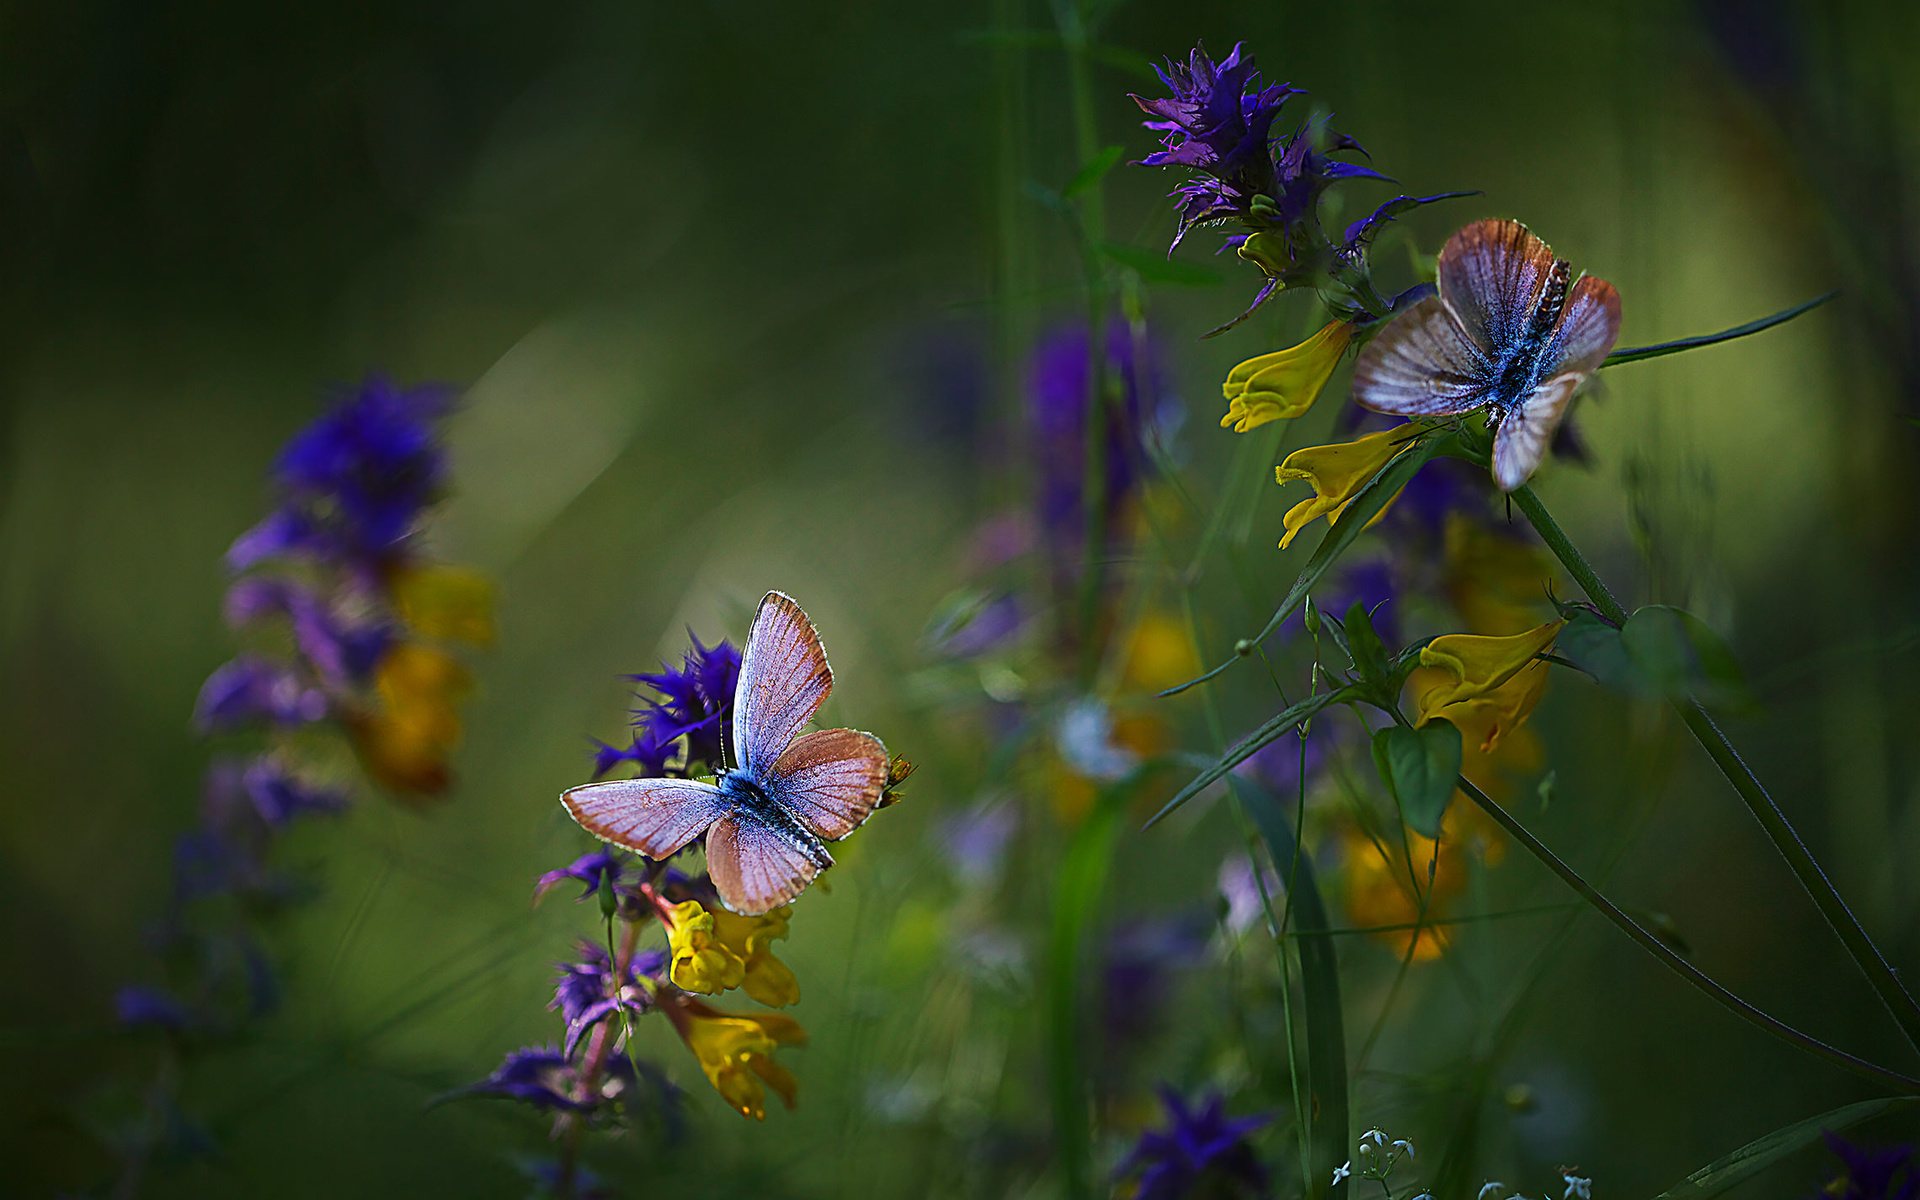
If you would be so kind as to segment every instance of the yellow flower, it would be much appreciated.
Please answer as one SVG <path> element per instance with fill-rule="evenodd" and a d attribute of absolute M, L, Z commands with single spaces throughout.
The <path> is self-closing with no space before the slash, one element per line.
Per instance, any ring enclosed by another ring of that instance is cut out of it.
<path fill-rule="evenodd" d="M 788 937 L 791 906 L 782 906 L 760 916 L 742 916 L 722 910 L 708 911 L 695 899 L 673 906 L 669 939 L 671 955 L 670 978 L 675 985 L 687 991 L 711 994 L 742 987 L 752 999 L 773 1007 L 783 1007 L 799 1000 L 799 983 L 789 968 L 772 954 L 771 942 Z"/>
<path fill-rule="evenodd" d="M 1549 664 L 1543 660 L 1533 660 L 1493 690 L 1475 698 L 1447 704 L 1428 711 L 1423 704 L 1420 725 L 1435 717 L 1447 719 L 1462 731 L 1464 748 L 1471 750 L 1476 746 L 1480 755 L 1491 755 L 1506 737 L 1526 721 L 1541 699 L 1549 677 Z M 1448 686 L 1442 681 L 1438 688 Z"/>
<path fill-rule="evenodd" d="M 668 1007 L 679 1032 L 700 1063 L 703 1071 L 724 1100 L 741 1115 L 765 1120 L 765 1089 L 770 1086 L 791 1110 L 797 1102 L 798 1083 L 792 1073 L 772 1059 L 778 1045 L 804 1045 L 807 1035 L 796 1021 L 775 1014 L 726 1014 L 685 999 Z"/>
<path fill-rule="evenodd" d="M 1282 519 L 1287 532 L 1278 545 L 1284 549 L 1305 526 L 1325 514 L 1333 522 L 1373 476 L 1400 451 L 1410 437 L 1410 430 L 1404 426 L 1361 437 L 1355 441 L 1300 449 L 1289 455 L 1276 470 L 1277 481 L 1306 480 L 1312 484 L 1317 494 L 1293 506 Z M 1368 525 L 1378 521 L 1394 501 L 1390 499 Z"/>
<path fill-rule="evenodd" d="M 393 597 L 401 619 L 414 633 L 429 639 L 457 641 L 478 647 L 490 646 L 495 635 L 493 615 L 494 591 L 492 582 L 480 572 L 460 567 L 438 565 L 405 567 L 394 572 L 391 579 Z"/>
<path fill-rule="evenodd" d="M 1377 844 L 1358 828 L 1348 827 L 1341 834 L 1344 886 L 1349 917 L 1357 928 L 1419 924 L 1421 913 L 1400 847 L 1393 843 Z M 1443 917 L 1447 905 L 1463 891 L 1467 880 L 1467 860 L 1456 838 L 1442 835 L 1433 892 L 1427 898 L 1426 920 Z M 1440 956 L 1449 942 L 1447 925 L 1389 930 L 1373 934 L 1403 956 L 1411 945 L 1413 961 L 1429 961 Z M 1435 842 L 1409 829 L 1406 833 L 1411 860 L 1424 886 L 1427 866 L 1435 860 Z"/>
<path fill-rule="evenodd" d="M 1122 677 L 1125 687 L 1142 691 L 1155 692 L 1189 680 L 1200 672 L 1200 664 L 1185 622 L 1163 612 L 1149 612 L 1136 624 L 1125 650 L 1125 664 Z"/>
<path fill-rule="evenodd" d="M 1492 635 L 1519 633 L 1539 622 L 1554 575 L 1540 551 L 1530 544 L 1485 525 L 1461 512 L 1448 513 L 1444 529 L 1444 591 L 1461 615 L 1468 632 Z"/>
<path fill-rule="evenodd" d="M 1420 663 L 1442 673 L 1435 684 L 1417 695 L 1418 722 L 1423 724 L 1447 707 L 1488 696 L 1517 675 L 1552 645 L 1565 620 L 1556 620 L 1523 633 L 1501 637 L 1453 633 L 1436 638 L 1421 650 Z M 1509 695 L 1504 701 L 1511 711 L 1519 712 L 1520 697 Z M 1535 689 L 1531 700 L 1537 702 L 1539 690 Z M 1532 711 L 1529 702 L 1524 711 Z"/>
<path fill-rule="evenodd" d="M 403 794 L 430 795 L 444 791 L 450 782 L 449 754 L 460 738 L 461 727 L 456 707 L 471 689 L 470 675 L 458 660 L 442 651 L 414 642 L 399 642 L 383 656 L 376 671 L 373 690 L 376 703 L 368 710 L 348 719 L 354 743 L 370 775 L 387 788 Z"/>
<path fill-rule="evenodd" d="M 1346 322 L 1334 321 L 1297 346 L 1246 360 L 1230 371 L 1223 385 L 1223 393 L 1231 406 L 1220 424 L 1241 434 L 1275 419 L 1299 417 L 1309 410 L 1325 386 L 1351 340 L 1356 327 Z"/>

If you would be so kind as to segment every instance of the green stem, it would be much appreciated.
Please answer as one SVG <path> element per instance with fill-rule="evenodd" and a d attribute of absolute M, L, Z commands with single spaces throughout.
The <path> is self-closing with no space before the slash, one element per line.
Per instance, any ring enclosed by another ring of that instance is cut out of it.
<path fill-rule="evenodd" d="M 1746 1021 L 1795 1047 L 1900 1094 L 1920 1094 L 1920 1079 L 1910 1078 L 1839 1050 L 1776 1019 L 1742 999 L 1699 970 L 1621 910 L 1544 845 L 1533 834 L 1464 776 L 1459 778 L 1459 788 L 1579 895 L 1643 948 L 1699 990 Z"/>
<path fill-rule="evenodd" d="M 1726 777 L 1836 934 L 1914 1048 L 1920 1049 L 1920 1008 L 1759 780 L 1696 700 L 1687 697 L 1672 701 L 1683 722 Z M 1617 625 L 1625 624 L 1627 613 L 1528 486 L 1523 485 L 1510 496 L 1604 616 Z"/>

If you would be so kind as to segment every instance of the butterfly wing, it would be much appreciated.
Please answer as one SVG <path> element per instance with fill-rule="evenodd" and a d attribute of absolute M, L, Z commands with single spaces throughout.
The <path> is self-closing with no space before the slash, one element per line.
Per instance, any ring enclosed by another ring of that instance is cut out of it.
<path fill-rule="evenodd" d="M 1372 410 L 1401 416 L 1450 415 L 1468 411 L 1484 403 L 1492 384 L 1492 365 L 1486 353 L 1469 338 L 1459 319 L 1439 296 L 1429 296 L 1398 316 L 1359 353 L 1352 392 L 1357 404 Z"/>
<path fill-rule="evenodd" d="M 1490 219 L 1474 222 L 1451 236 L 1438 258 L 1438 294 L 1459 318 L 1468 335 L 1494 358 L 1523 339 L 1554 261 L 1552 250 L 1517 221 Z"/>
<path fill-rule="evenodd" d="M 707 871 L 723 903 L 729 910 L 742 915 L 760 915 L 797 897 L 833 859 L 823 848 L 808 849 L 766 823 L 741 816 L 731 816 L 715 821 L 708 832 L 706 844 Z"/>
<path fill-rule="evenodd" d="M 655 859 L 666 858 L 681 849 L 732 808 L 715 786 L 690 779 L 641 778 L 590 784 L 567 790 L 560 799 L 578 824 L 599 838 L 631 849 Z"/>
<path fill-rule="evenodd" d="M 762 601 L 747 636 L 738 682 L 733 718 L 734 750 L 743 768 L 764 779 L 792 738 L 825 701 L 832 688 L 832 673 L 817 634 L 803 611 L 789 596 L 770 591 Z"/>
<path fill-rule="evenodd" d="M 883 744 L 873 735 L 850 729 L 815 731 L 792 742 L 776 760 L 772 773 L 773 796 L 817 836 L 828 841 L 843 839 L 868 818 L 878 805 L 888 777 L 888 754 Z"/>
<path fill-rule="evenodd" d="M 1572 396 L 1588 375 L 1567 371 L 1544 381 L 1523 401 L 1508 411 L 1500 423 L 1495 439 L 1493 458 L 1493 474 L 1502 492 L 1513 491 L 1527 480 L 1540 465 L 1553 434 L 1561 422 Z"/>
<path fill-rule="evenodd" d="M 1582 276 L 1571 289 L 1555 333 L 1554 342 L 1546 358 L 1548 375 L 1571 371 L 1585 377 L 1598 369 L 1617 341 L 1621 318 L 1621 304 L 1618 292 L 1610 283 L 1592 276 Z"/>

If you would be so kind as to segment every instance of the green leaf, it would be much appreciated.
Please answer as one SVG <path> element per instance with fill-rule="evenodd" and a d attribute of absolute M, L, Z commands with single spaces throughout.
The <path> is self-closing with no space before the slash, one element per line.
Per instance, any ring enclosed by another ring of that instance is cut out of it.
<path fill-rule="evenodd" d="M 1135 273 L 1147 284 L 1178 286 L 1211 286 L 1219 284 L 1223 277 L 1221 273 L 1211 268 L 1165 257 L 1162 253 L 1108 240 L 1101 245 L 1101 251 L 1109 259 Z"/>
<path fill-rule="evenodd" d="M 1344 623 L 1351 657 L 1355 666 L 1367 680 L 1375 682 L 1385 681 L 1390 669 L 1387 651 L 1372 625 L 1369 613 L 1363 601 L 1356 600 L 1351 607 Z"/>
<path fill-rule="evenodd" d="M 1653 605 L 1637 609 L 1620 632 L 1620 644 L 1638 670 L 1658 694 L 1678 698 L 1691 694 L 1706 706 L 1748 712 L 1758 707 L 1733 653 L 1710 627 L 1687 612 L 1667 606 Z"/>
<path fill-rule="evenodd" d="M 1337 955 L 1327 916 L 1309 854 L 1302 853 L 1280 803 L 1267 790 L 1236 776 L 1231 784 L 1267 845 L 1274 868 L 1288 883 L 1301 975 L 1305 1014 L 1309 1099 L 1310 1143 L 1314 1151 L 1310 1172 L 1315 1184 L 1312 1196 L 1339 1199 L 1347 1194 L 1346 1181 L 1332 1182 L 1334 1167 L 1350 1158 L 1347 1068 Z"/>
<path fill-rule="evenodd" d="M 1843 1106 L 1774 1131 L 1705 1166 L 1659 1196 L 1655 1200 L 1709 1200 L 1751 1177 L 1786 1156 L 1810 1144 L 1824 1132 L 1841 1130 L 1891 1109 L 1909 1107 L 1917 1102 L 1912 1098 L 1890 1097 Z"/>
<path fill-rule="evenodd" d="M 1575 609 L 1556 639 L 1555 652 L 1573 663 L 1603 685 L 1618 691 L 1636 695 L 1651 695 L 1651 690 L 1636 668 L 1621 640 L 1620 631 L 1585 609 Z"/>
<path fill-rule="evenodd" d="M 1435 718 L 1418 730 L 1397 724 L 1381 729 L 1373 737 L 1373 755 L 1382 780 L 1396 800 L 1406 824 L 1427 838 L 1438 839 L 1443 817 L 1454 790 L 1462 759 L 1462 740 L 1458 729 L 1445 719 Z"/>
<path fill-rule="evenodd" d="M 1084 164 L 1061 190 L 1061 197 L 1069 199 L 1074 198 L 1095 186 L 1120 160 L 1125 148 L 1118 144 L 1105 147 Z"/>
<path fill-rule="evenodd" d="M 1434 457 L 1445 439 L 1425 436 L 1387 463 L 1359 492 L 1333 523 L 1265 627 L 1250 641 L 1256 645 L 1266 640 L 1299 606 L 1371 521 L 1427 461 Z M 1157 693 L 1162 697 L 1175 695 L 1207 681 L 1229 668 L 1241 656 L 1237 655 L 1201 676 Z"/>
<path fill-rule="evenodd" d="M 1363 689 L 1358 685 L 1316 694 L 1285 709 L 1235 744 L 1211 765 L 1197 775 L 1144 824 L 1149 828 L 1208 786 L 1230 773 L 1234 767 L 1259 750 L 1311 718 L 1327 707 L 1356 699 Z"/>
<path fill-rule="evenodd" d="M 1807 302 L 1760 319 L 1713 334 L 1703 335 L 1660 344 L 1614 350 L 1601 364 L 1603 368 L 1662 356 L 1711 345 L 1754 334 L 1793 319 L 1835 298 L 1840 293 L 1832 290 Z"/>

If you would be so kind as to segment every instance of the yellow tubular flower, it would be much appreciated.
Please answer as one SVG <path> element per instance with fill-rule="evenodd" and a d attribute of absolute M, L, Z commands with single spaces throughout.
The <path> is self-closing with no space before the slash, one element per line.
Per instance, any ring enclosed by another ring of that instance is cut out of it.
<path fill-rule="evenodd" d="M 744 959 L 717 941 L 715 918 L 696 900 L 689 900 L 673 907 L 669 939 L 671 956 L 670 979 L 674 985 L 687 991 L 714 994 L 739 986 L 744 981 L 745 971 Z"/>
<path fill-rule="evenodd" d="M 1282 519 L 1287 532 L 1278 545 L 1284 549 L 1305 526 L 1325 514 L 1333 522 L 1371 478 L 1397 454 L 1411 434 L 1404 426 L 1365 436 L 1352 442 L 1305 448 L 1290 454 L 1276 470 L 1277 481 L 1306 480 L 1312 484 L 1317 494 L 1293 506 Z M 1368 524 L 1376 523 L 1394 501 L 1390 500 Z"/>
<path fill-rule="evenodd" d="M 806 1034 L 796 1021 L 777 1015 L 725 1014 L 692 1002 L 681 1008 L 675 1024 L 709 1080 L 730 1107 L 744 1116 L 765 1120 L 765 1089 L 771 1087 L 790 1110 L 797 1104 L 798 1082 L 792 1073 L 772 1059 L 778 1045 L 804 1045 Z"/>
<path fill-rule="evenodd" d="M 711 913 L 714 936 L 722 948 L 741 962 L 743 971 L 742 987 L 750 998 L 771 1007 L 783 1007 L 799 1001 L 799 985 L 792 971 L 771 953 L 771 941 L 787 938 L 791 906 L 782 906 L 758 917 L 741 916 L 722 910 Z"/>
<path fill-rule="evenodd" d="M 431 795 L 445 790 L 450 780 L 448 758 L 462 731 L 456 707 L 471 689 L 471 677 L 458 660 L 439 650 L 414 642 L 401 642 L 385 653 L 376 670 L 373 689 L 377 702 L 370 711 L 349 719 L 354 743 L 369 774 L 385 787 L 402 794 Z"/>
<path fill-rule="evenodd" d="M 1476 744 L 1480 755 L 1491 755 L 1505 738 L 1526 721 L 1542 697 L 1548 680 L 1549 664 L 1543 660 L 1535 660 L 1522 668 L 1504 683 L 1479 697 L 1443 706 L 1430 712 L 1422 710 L 1421 725 L 1433 717 L 1444 718 L 1460 728 L 1470 751 Z"/>
<path fill-rule="evenodd" d="M 1231 408 L 1220 424 L 1241 434 L 1275 419 L 1299 417 L 1309 410 L 1325 386 L 1351 340 L 1355 327 L 1347 322 L 1334 321 L 1297 346 L 1246 360 L 1231 370 L 1222 387 Z"/>
<path fill-rule="evenodd" d="M 1420 663 L 1443 673 L 1440 683 L 1423 691 L 1417 700 L 1419 722 L 1423 723 L 1448 706 L 1485 697 L 1508 682 L 1551 646 L 1565 620 L 1555 620 L 1526 632 L 1502 637 L 1450 633 L 1435 639 L 1421 650 Z"/>

